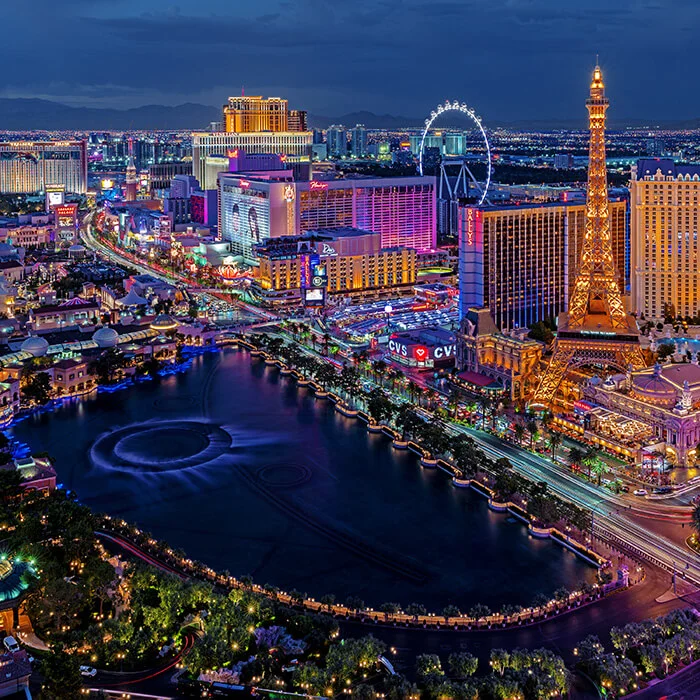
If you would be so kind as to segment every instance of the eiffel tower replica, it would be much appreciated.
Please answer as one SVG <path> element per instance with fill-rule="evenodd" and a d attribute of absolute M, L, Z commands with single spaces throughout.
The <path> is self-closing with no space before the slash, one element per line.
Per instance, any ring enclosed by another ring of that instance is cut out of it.
<path fill-rule="evenodd" d="M 551 406 L 567 369 L 585 366 L 612 368 L 625 372 L 630 367 L 637 369 L 646 367 L 639 342 L 639 332 L 635 319 L 625 312 L 612 253 L 605 153 L 605 134 L 606 112 L 609 105 L 600 68 L 596 64 L 586 105 L 588 110 L 590 135 L 585 232 L 581 255 L 567 313 L 560 314 L 552 358 L 529 405 L 534 408 Z"/>

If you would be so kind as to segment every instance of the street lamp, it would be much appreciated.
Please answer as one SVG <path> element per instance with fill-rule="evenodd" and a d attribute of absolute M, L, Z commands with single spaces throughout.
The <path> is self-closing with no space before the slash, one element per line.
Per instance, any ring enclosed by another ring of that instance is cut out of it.
<path fill-rule="evenodd" d="M 390 333 L 390 316 L 393 311 L 393 308 L 391 304 L 387 304 L 386 306 L 385 304 L 384 310 L 386 314 L 387 328 L 387 335 L 391 334 Z"/>

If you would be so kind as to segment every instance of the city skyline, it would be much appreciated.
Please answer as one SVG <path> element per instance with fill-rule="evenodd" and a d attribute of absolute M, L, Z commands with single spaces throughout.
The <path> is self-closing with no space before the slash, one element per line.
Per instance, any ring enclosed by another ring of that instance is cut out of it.
<path fill-rule="evenodd" d="M 7 39 L 0 52 L 10 66 L 27 40 L 26 27 L 31 25 L 33 49 L 23 60 L 21 70 L 8 72 L 0 88 L 0 97 L 39 97 L 75 106 L 127 108 L 147 104 L 175 105 L 186 102 L 220 105 L 229 94 L 263 94 L 287 96 L 295 107 L 331 117 L 360 109 L 411 116 L 424 114 L 445 98 L 467 100 L 487 119 L 501 121 L 541 118 L 580 119 L 578 97 L 583 84 L 580 77 L 588 72 L 598 53 L 612 90 L 618 95 L 613 117 L 622 120 L 660 120 L 671 116 L 667 107 L 673 103 L 675 119 L 700 117 L 700 98 L 686 89 L 683 66 L 700 12 L 692 3 L 640 2 L 629 0 L 614 6 L 595 0 L 575 8 L 563 8 L 550 0 L 500 0 L 490 3 L 439 2 L 430 4 L 385 2 L 371 5 L 362 0 L 344 8 L 313 0 L 293 4 L 278 0 L 264 0 L 252 10 L 232 9 L 223 0 L 206 0 L 194 9 L 153 0 L 145 12 L 141 3 L 125 0 L 115 4 L 75 0 L 59 5 L 39 0 L 5 9 Z M 59 40 L 80 50 L 62 51 L 62 61 L 50 60 Z M 648 84 L 654 84 L 653 98 L 649 97 Z M 164 69 L 172 79 L 163 80 Z"/>

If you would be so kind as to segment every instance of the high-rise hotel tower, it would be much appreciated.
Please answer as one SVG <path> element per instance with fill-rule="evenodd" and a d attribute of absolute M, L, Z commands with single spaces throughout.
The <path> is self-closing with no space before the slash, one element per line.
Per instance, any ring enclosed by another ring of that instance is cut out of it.
<path fill-rule="evenodd" d="M 631 205 L 631 234 L 632 310 L 647 320 L 659 321 L 667 317 L 697 317 L 700 313 L 700 242 L 698 238 L 698 217 L 700 213 L 700 165 L 677 165 L 670 159 L 641 159 L 633 169 L 630 189 Z"/>

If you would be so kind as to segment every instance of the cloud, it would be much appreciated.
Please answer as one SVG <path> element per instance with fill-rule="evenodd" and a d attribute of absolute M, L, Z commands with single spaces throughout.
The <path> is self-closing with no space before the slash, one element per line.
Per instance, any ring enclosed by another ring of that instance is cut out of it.
<path fill-rule="evenodd" d="M 331 0 L 257 0 L 253 3 L 210 0 L 178 4 L 170 0 L 29 0 L 4 7 L 4 40 L 0 47 L 0 62 L 14 69 L 0 74 L 0 93 L 57 96 L 74 103 L 114 100 L 114 106 L 190 100 L 218 104 L 244 83 L 247 89 L 287 96 L 299 107 L 330 115 L 362 109 L 419 114 L 447 97 L 467 100 L 483 114 L 500 120 L 539 116 L 577 116 L 595 52 L 600 52 L 611 89 L 618 88 L 615 106 L 618 114 L 660 114 L 672 104 L 681 117 L 700 114 L 700 97 L 683 85 L 683 71 L 675 70 L 694 53 L 692 28 L 700 27 L 700 3 L 694 0 L 478 0 L 356 0 L 344 3 Z M 651 96 L 641 76 L 659 85 Z"/>

